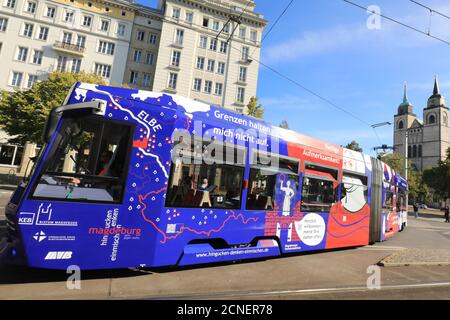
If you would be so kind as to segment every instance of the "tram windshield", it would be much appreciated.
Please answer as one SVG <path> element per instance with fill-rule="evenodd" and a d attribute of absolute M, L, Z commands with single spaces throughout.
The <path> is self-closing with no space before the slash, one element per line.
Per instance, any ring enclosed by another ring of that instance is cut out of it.
<path fill-rule="evenodd" d="M 87 201 L 110 202 L 120 202 L 123 193 L 126 176 L 126 171 L 130 150 L 132 127 L 121 123 L 105 121 L 95 115 L 78 118 L 68 118 L 64 119 L 54 143 L 47 157 L 44 161 L 43 168 L 33 192 L 32 197 L 42 199 L 63 199 L 67 201 Z"/>

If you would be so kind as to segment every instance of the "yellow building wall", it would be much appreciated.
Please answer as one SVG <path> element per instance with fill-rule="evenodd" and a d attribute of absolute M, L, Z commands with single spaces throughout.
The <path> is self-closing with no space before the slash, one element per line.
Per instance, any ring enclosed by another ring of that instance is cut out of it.
<path fill-rule="evenodd" d="M 77 0 L 73 1 L 67 0 L 52 0 L 55 2 L 66 5 L 74 7 L 95 13 L 104 15 L 119 19 L 130 21 L 134 21 L 135 14 L 134 9 L 130 8 L 122 7 L 116 7 L 117 4 L 112 3 L 108 5 L 108 4 L 101 2 L 93 0 Z M 122 16 L 122 11 L 126 11 L 126 16 Z M 89 2 L 93 4 L 90 8 L 88 5 Z M 104 9 L 107 7 L 110 8 L 108 12 Z"/>

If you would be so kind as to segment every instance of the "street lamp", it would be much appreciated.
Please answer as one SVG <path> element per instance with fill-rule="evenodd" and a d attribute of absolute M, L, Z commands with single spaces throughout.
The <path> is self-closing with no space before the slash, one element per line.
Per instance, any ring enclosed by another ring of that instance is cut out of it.
<path fill-rule="evenodd" d="M 383 123 L 379 123 L 371 125 L 372 128 L 375 128 L 387 125 L 392 125 L 392 123 L 388 122 L 381 122 Z"/>

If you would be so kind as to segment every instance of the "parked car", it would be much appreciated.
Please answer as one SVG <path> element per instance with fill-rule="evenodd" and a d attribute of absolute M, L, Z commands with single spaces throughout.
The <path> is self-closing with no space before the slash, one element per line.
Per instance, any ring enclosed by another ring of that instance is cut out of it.
<path fill-rule="evenodd" d="M 419 209 L 428 209 L 428 206 L 425 204 L 418 204 Z"/>

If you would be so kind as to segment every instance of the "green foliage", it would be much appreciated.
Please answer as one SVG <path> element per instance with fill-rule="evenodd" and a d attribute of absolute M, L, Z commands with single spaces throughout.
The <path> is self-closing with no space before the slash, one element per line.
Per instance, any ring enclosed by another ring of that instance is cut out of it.
<path fill-rule="evenodd" d="M 447 151 L 447 157 L 445 161 L 440 161 L 437 167 L 432 168 L 424 170 L 423 176 L 423 180 L 433 189 L 435 194 L 437 195 L 443 200 L 450 198 L 450 147 Z"/>
<path fill-rule="evenodd" d="M 381 160 L 387 164 L 393 169 L 401 174 L 403 174 L 404 170 L 404 160 L 401 155 L 396 153 L 391 153 L 393 154 L 389 154 L 382 156 Z"/>
<path fill-rule="evenodd" d="M 247 115 L 257 118 L 263 119 L 264 111 L 264 110 L 261 104 L 258 104 L 258 98 L 256 97 L 252 97 L 250 100 L 250 101 L 247 106 Z"/>
<path fill-rule="evenodd" d="M 285 120 L 283 120 L 279 126 L 280 127 L 285 129 L 289 129 L 289 125 L 287 121 Z"/>
<path fill-rule="evenodd" d="M 423 174 L 418 171 L 413 169 L 410 161 L 408 161 L 408 174 L 409 196 L 410 203 L 419 202 L 427 202 L 431 201 L 432 194 L 431 194 L 429 186 L 424 182 Z M 381 160 L 387 164 L 399 174 L 404 175 L 404 158 L 399 154 L 389 154 L 382 157 Z"/>
<path fill-rule="evenodd" d="M 354 140 L 353 141 L 345 146 L 345 148 L 355 151 L 359 152 L 363 152 L 363 150 L 360 146 L 359 143 Z"/>
<path fill-rule="evenodd" d="M 27 142 L 41 143 L 42 132 L 48 115 L 51 109 L 61 105 L 64 101 L 72 85 L 77 81 L 98 84 L 105 84 L 104 79 L 95 74 L 81 73 L 77 74 L 66 72 L 62 73 L 56 72 L 49 76 L 48 80 L 36 82 L 31 89 L 24 91 L 7 92 L 3 90 L 0 94 L 0 126 L 12 137 L 9 142 L 23 144 Z"/>

